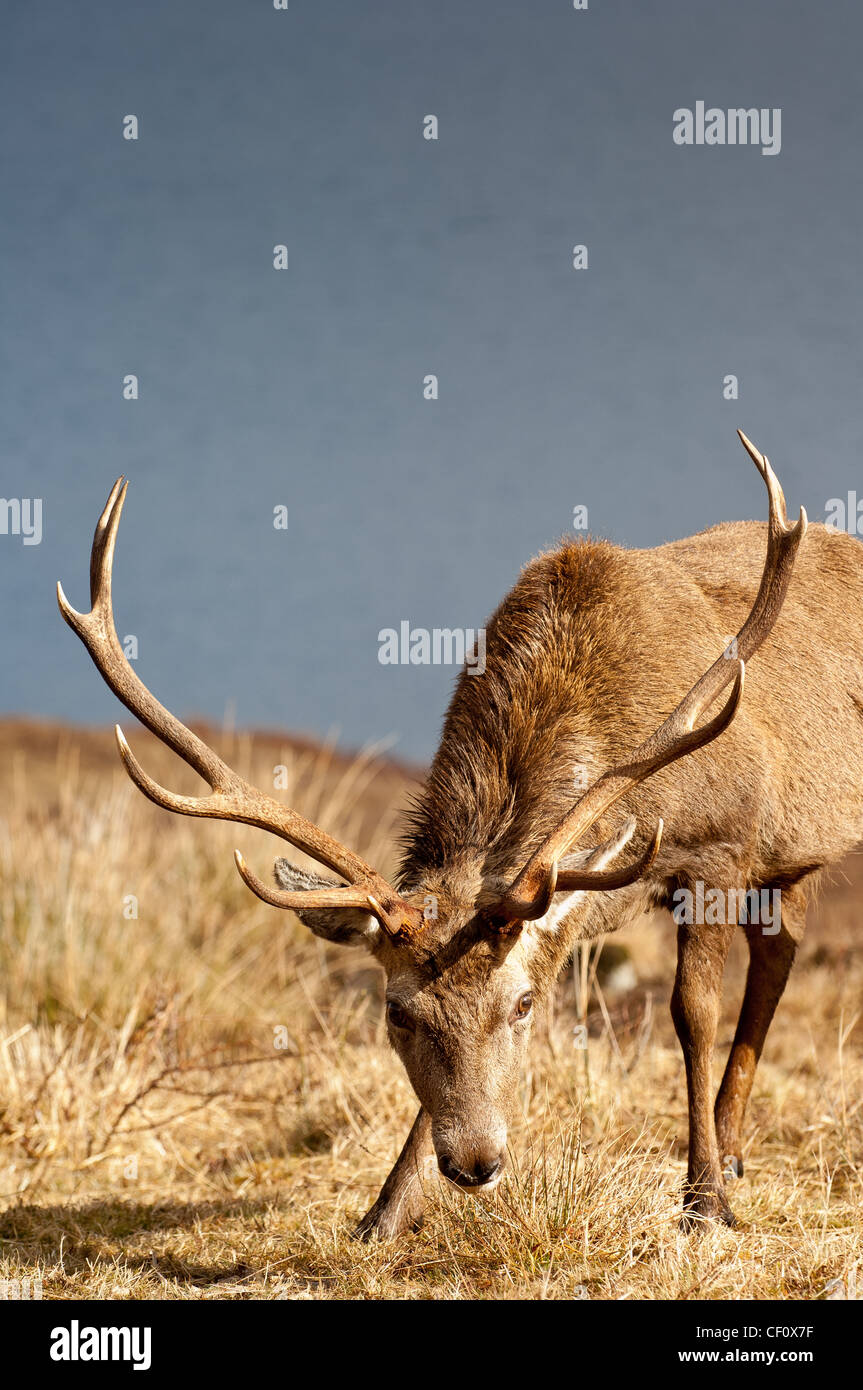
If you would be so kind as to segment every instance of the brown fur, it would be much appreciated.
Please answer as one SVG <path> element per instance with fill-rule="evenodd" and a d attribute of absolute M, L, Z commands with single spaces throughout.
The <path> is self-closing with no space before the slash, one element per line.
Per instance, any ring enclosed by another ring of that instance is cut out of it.
<path fill-rule="evenodd" d="M 446 718 L 443 735 L 407 836 L 400 886 L 415 904 L 436 900 L 437 912 L 413 949 L 395 946 L 358 914 L 341 914 L 363 933 L 388 973 L 388 998 L 410 1012 L 412 1030 L 390 1029 L 423 1108 L 399 1162 L 360 1231 L 391 1234 L 420 1219 L 423 1199 L 416 1172 L 431 1144 L 468 1176 L 501 1151 L 531 1021 L 510 1018 L 515 999 L 527 988 L 545 998 L 576 942 L 616 930 L 646 907 L 671 906 L 675 889 L 701 881 L 710 888 L 779 887 L 784 891 L 781 928 L 775 936 L 749 925 L 750 975 L 736 1036 L 714 1112 L 711 1073 L 722 973 L 734 926 L 681 925 L 672 1012 L 684 1054 L 690 1098 L 690 1144 L 685 1206 L 688 1219 L 711 1216 L 731 1221 L 722 1168 L 740 1171 L 740 1130 L 754 1070 L 803 929 L 810 877 L 863 839 L 863 549 L 857 541 L 815 525 L 806 534 L 776 627 L 750 663 L 742 707 L 722 737 L 635 787 L 591 833 L 599 844 L 630 815 L 637 817 L 639 849 L 661 813 L 666 827 L 660 853 L 645 879 L 615 892 L 574 895 L 507 945 L 491 942 L 477 924 L 477 909 L 494 900 L 575 799 L 573 765 L 586 763 L 597 772 L 628 754 L 656 728 L 737 631 L 755 600 L 765 552 L 766 526 L 732 522 L 652 550 L 628 551 L 599 540 L 565 544 L 533 561 L 488 624 L 485 675 L 462 674 Z M 309 912 L 309 924 L 329 935 L 335 924 Z"/>

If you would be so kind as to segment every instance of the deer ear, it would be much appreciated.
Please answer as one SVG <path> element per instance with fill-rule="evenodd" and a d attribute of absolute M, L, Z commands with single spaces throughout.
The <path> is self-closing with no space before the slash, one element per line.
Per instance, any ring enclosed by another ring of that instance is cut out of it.
<path fill-rule="evenodd" d="M 342 907 L 338 908 L 295 909 L 302 922 L 316 935 L 337 944 L 373 944 L 380 930 L 374 918 L 359 908 Z M 338 880 L 298 868 L 285 858 L 278 858 L 274 865 L 274 878 L 280 888 L 292 892 L 341 886 Z"/>

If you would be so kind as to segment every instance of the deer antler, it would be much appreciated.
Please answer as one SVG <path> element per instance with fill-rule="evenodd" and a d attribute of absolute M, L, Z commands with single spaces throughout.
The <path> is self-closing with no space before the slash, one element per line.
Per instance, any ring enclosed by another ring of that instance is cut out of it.
<path fill-rule="evenodd" d="M 90 571 L 91 612 L 83 615 L 72 608 L 58 582 L 57 595 L 62 615 L 87 648 L 99 672 L 116 695 L 144 725 L 197 772 L 211 787 L 210 795 L 195 797 L 179 795 L 160 786 L 145 772 L 133 754 L 118 724 L 115 729 L 120 755 L 133 782 L 153 803 L 177 813 L 241 822 L 278 835 L 346 879 L 349 885 L 292 892 L 270 889 L 254 876 L 237 853 L 237 867 L 248 886 L 268 903 L 291 909 L 360 907 L 374 915 L 389 936 L 406 938 L 422 925 L 422 913 L 402 899 L 395 889 L 362 859 L 316 825 L 244 781 L 199 738 L 158 702 L 130 667 L 120 645 L 114 623 L 111 595 L 114 546 L 128 483 L 121 476 L 114 485 L 94 534 Z"/>
<path fill-rule="evenodd" d="M 721 654 L 656 731 L 635 750 L 628 761 L 607 769 L 573 806 L 529 860 L 500 902 L 487 912 L 499 930 L 514 929 L 519 923 L 544 916 L 556 891 L 601 890 L 625 886 L 646 873 L 658 851 L 662 828 L 661 820 L 652 844 L 643 857 L 629 868 L 603 872 L 557 870 L 562 857 L 612 805 L 643 780 L 670 763 L 704 745 L 720 735 L 734 717 L 743 692 L 744 664 L 758 649 L 772 629 L 782 606 L 799 546 L 808 522 L 803 507 L 796 525 L 789 525 L 783 491 L 766 457 L 738 430 L 739 437 L 762 475 L 768 490 L 769 508 L 767 553 L 759 590 L 753 606 L 736 639 L 736 660 Z M 719 714 L 696 729 L 697 720 L 731 681 L 734 689 Z"/>

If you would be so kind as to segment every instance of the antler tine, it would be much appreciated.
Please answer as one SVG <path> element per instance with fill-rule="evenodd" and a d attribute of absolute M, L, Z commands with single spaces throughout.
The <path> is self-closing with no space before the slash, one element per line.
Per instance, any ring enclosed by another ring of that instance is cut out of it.
<path fill-rule="evenodd" d="M 715 739 L 729 725 L 740 703 L 744 687 L 745 663 L 758 649 L 772 629 L 782 607 L 798 549 L 807 528 L 807 515 L 802 507 L 796 524 L 789 525 L 783 491 L 766 457 L 738 430 L 741 441 L 757 466 L 767 487 L 769 503 L 767 552 L 759 589 L 751 610 L 730 649 L 719 656 L 657 730 L 640 745 L 627 762 L 608 769 L 576 803 L 524 867 L 495 911 L 503 920 L 521 915 L 525 919 L 543 915 L 555 892 L 566 886 L 555 869 L 562 855 L 621 797 L 655 771 Z M 706 723 L 696 728 L 697 720 L 732 680 L 734 689 L 720 712 Z M 583 874 L 580 886 L 599 889 L 622 886 L 624 882 L 609 883 L 610 874 Z M 635 864 L 625 882 L 633 882 L 650 867 L 656 852 L 643 855 L 644 869 Z"/>
<path fill-rule="evenodd" d="M 112 569 L 116 539 L 129 481 L 122 476 L 115 482 L 95 530 L 90 557 L 91 612 L 83 615 L 71 606 L 59 581 L 57 587 L 58 601 L 63 617 L 84 643 L 103 678 L 115 694 L 146 727 L 182 757 L 214 790 L 227 788 L 233 775 L 212 750 L 165 709 L 143 685 L 130 667 L 117 638 L 112 608 Z M 158 799 L 138 783 L 152 800 Z M 152 782 L 153 790 L 164 791 Z M 124 761 L 131 774 L 130 762 Z M 126 744 L 129 759 L 134 762 Z"/>
<path fill-rule="evenodd" d="M 252 892 L 266 903 L 279 908 L 298 910 L 321 908 L 359 908 L 376 915 L 381 906 L 372 895 L 359 887 L 339 887 L 291 891 L 282 890 L 271 886 L 258 878 L 248 866 L 239 850 L 234 850 L 234 858 L 239 874 Z"/>
<path fill-rule="evenodd" d="M 763 642 L 775 623 L 784 599 L 797 551 L 808 524 L 805 508 L 801 507 L 797 523 L 789 525 L 783 491 L 767 458 L 738 430 L 740 439 L 759 471 L 767 487 L 769 503 L 767 552 L 759 590 L 751 611 L 738 633 L 734 643 L 735 655 L 742 661 L 748 660 Z M 729 657 L 724 652 L 700 679 L 675 711 L 678 729 L 682 732 L 692 729 L 700 716 L 731 679 Z"/>
<path fill-rule="evenodd" d="M 373 913 L 390 936 L 404 938 L 420 927 L 423 915 L 404 900 L 376 871 L 352 851 L 303 816 L 250 785 L 222 761 L 211 748 L 160 704 L 130 667 L 117 637 L 112 608 L 112 566 L 116 538 L 128 484 L 122 476 L 114 484 L 93 536 L 90 572 L 91 611 L 83 615 L 72 607 L 58 582 L 58 601 L 63 618 L 82 640 L 101 675 L 115 694 L 150 731 L 195 770 L 210 785 L 209 796 L 183 796 L 167 790 L 148 775 L 136 759 L 118 725 L 115 731 L 122 761 L 134 784 L 155 804 L 178 813 L 245 823 L 278 835 L 346 879 L 349 885 L 279 896 L 277 905 L 287 907 L 362 907 Z M 276 901 L 250 872 L 241 870 L 245 880 L 265 901 Z"/>
<path fill-rule="evenodd" d="M 769 525 L 773 526 L 777 524 L 786 530 L 788 526 L 786 504 L 783 490 L 768 460 L 747 437 L 743 431 L 738 428 L 737 433 L 744 447 L 759 470 L 768 488 L 770 503 Z M 801 509 L 801 516 L 805 517 L 805 511 Z"/>
<path fill-rule="evenodd" d="M 548 911 L 555 893 L 581 891 L 609 891 L 625 887 L 641 878 L 650 868 L 659 851 L 665 822 L 660 817 L 653 837 L 645 852 L 630 865 L 611 870 L 593 869 L 558 869 L 558 861 L 552 862 L 542 893 L 534 899 L 515 897 L 515 886 L 505 898 L 505 908 L 495 906 L 491 915 L 496 916 L 503 911 L 503 920 L 517 922 L 539 919 Z M 613 848 L 618 854 L 630 837 L 631 832 L 620 838 L 621 843 Z"/>
<path fill-rule="evenodd" d="M 630 865 L 610 870 L 581 871 L 577 870 L 562 870 L 557 874 L 556 891 L 577 891 L 582 890 L 607 891 L 627 886 L 641 877 L 649 870 L 657 856 L 660 848 L 664 829 L 664 821 L 660 816 L 652 839 L 644 853 Z"/>
<path fill-rule="evenodd" d="M 90 581 L 91 609 L 102 608 L 111 611 L 111 589 L 114 546 L 128 486 L 128 480 L 122 474 L 114 484 L 96 528 L 91 553 Z"/>

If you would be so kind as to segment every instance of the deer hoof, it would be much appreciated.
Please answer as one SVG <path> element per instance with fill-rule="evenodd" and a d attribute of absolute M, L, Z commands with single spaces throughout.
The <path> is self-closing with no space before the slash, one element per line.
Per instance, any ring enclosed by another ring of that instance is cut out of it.
<path fill-rule="evenodd" d="M 417 1232 L 423 1224 L 423 1215 L 421 1211 L 412 1213 L 401 1208 L 376 1203 L 353 1230 L 353 1237 L 364 1242 L 395 1239 L 404 1234 Z"/>
<path fill-rule="evenodd" d="M 724 1198 L 714 1193 L 704 1193 L 687 1201 L 678 1225 L 683 1233 L 690 1233 L 704 1228 L 709 1221 L 732 1227 L 736 1226 L 736 1218 Z"/>

